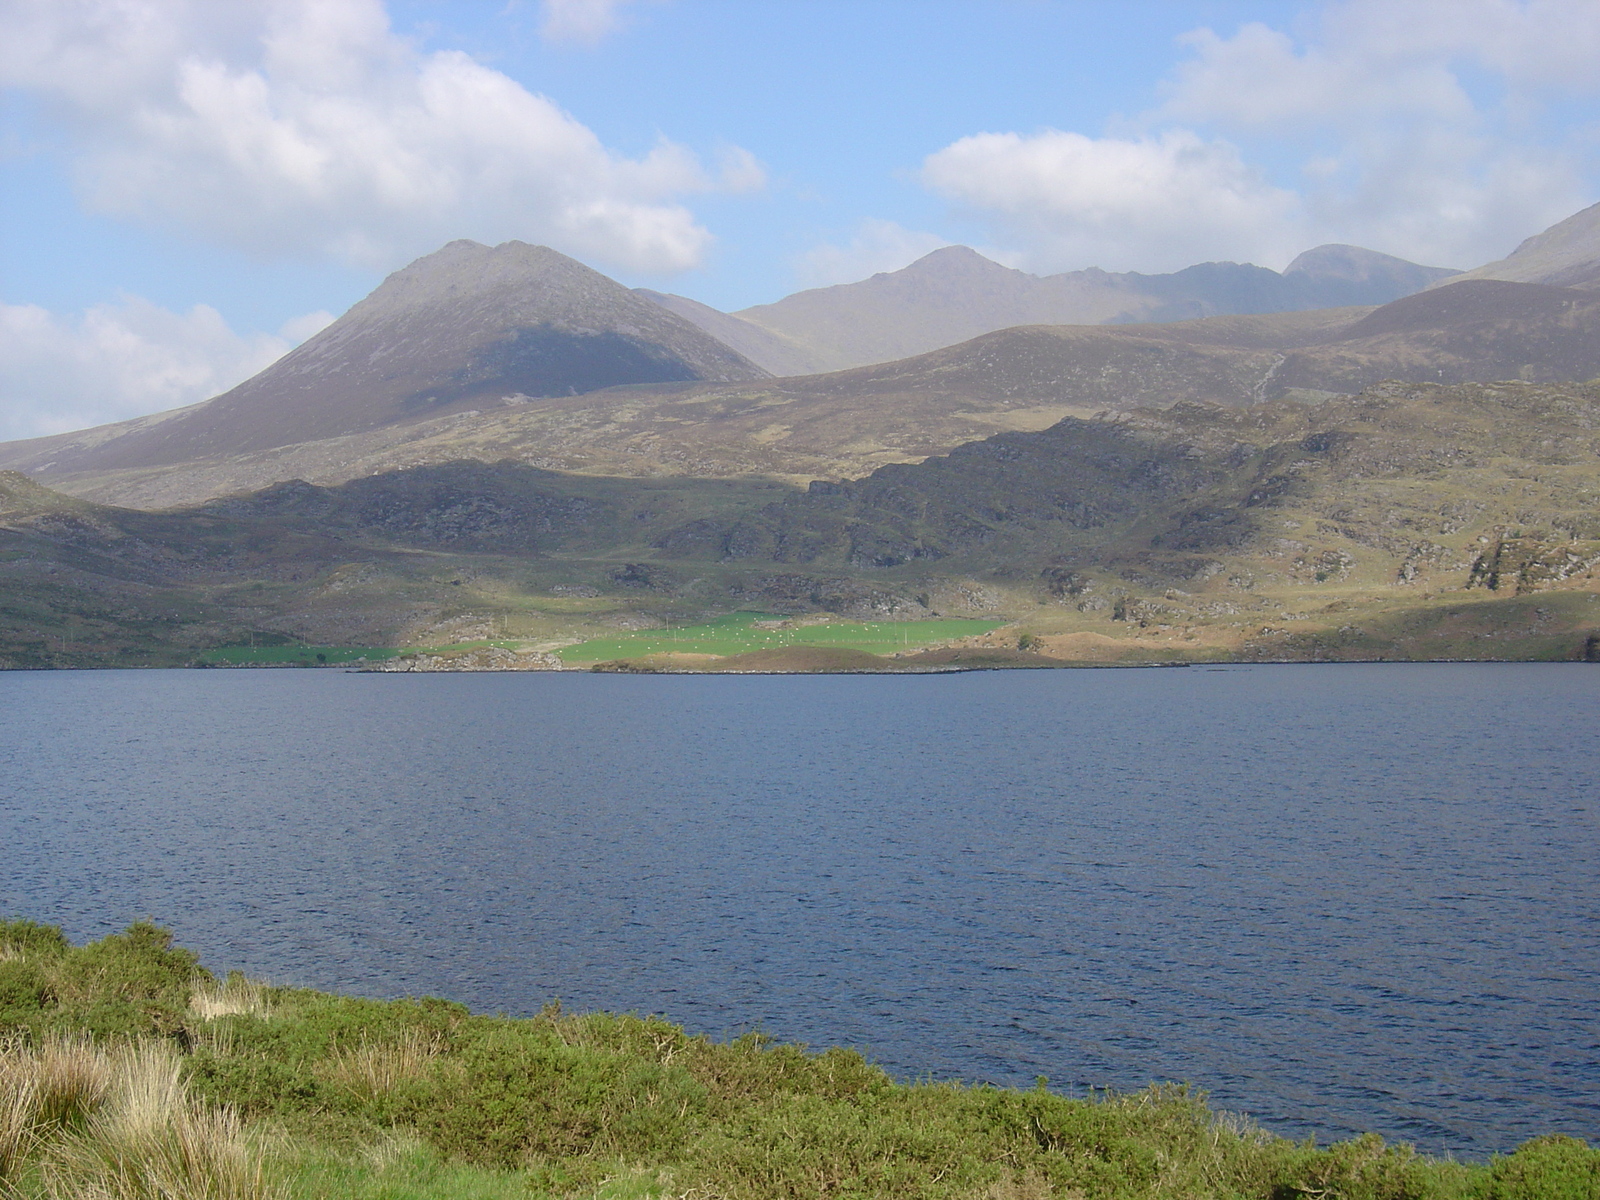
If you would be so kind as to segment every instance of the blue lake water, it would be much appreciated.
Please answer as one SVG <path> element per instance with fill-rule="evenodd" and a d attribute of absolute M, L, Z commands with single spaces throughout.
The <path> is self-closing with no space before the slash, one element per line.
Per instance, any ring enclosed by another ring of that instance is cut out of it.
<path fill-rule="evenodd" d="M 1436 664 L 1003 672 L 903 677 L 639 677 L 583 674 L 367 675 L 334 671 L 0 673 L 0 912 L 61 924 L 78 940 L 151 916 L 214 967 L 362 995 L 440 994 L 484 1010 L 529 1013 L 556 996 L 569 1008 L 651 1011 L 718 1038 L 757 1027 L 781 1039 L 859 1047 L 896 1074 L 1028 1085 L 1041 1073 L 1060 1091 L 1188 1080 L 1282 1134 L 1326 1140 L 1370 1129 L 1431 1151 L 1477 1158 L 1553 1129 L 1600 1140 L 1600 667 Z"/>

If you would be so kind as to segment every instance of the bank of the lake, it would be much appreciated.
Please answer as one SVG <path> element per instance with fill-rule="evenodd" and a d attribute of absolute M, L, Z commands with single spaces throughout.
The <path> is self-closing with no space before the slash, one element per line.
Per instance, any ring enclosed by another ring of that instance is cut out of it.
<path fill-rule="evenodd" d="M 1543 1136 L 1483 1165 L 1428 1159 L 1371 1134 L 1325 1148 L 1275 1137 L 1182 1086 L 1154 1086 L 1134 1094 L 1069 1097 L 1050 1090 L 897 1082 L 854 1051 L 781 1045 L 754 1033 L 719 1044 L 657 1018 L 548 1010 L 528 1019 L 482 1016 L 443 999 L 373 1001 L 215 977 L 153 924 L 73 947 L 56 927 L 0 921 L 0 1190 L 20 1200 L 209 1200 L 556 1197 L 725 1197 L 729 1200 L 828 1200 L 835 1197 L 1021 1198 L 1075 1196 L 1084 1200 L 1321 1197 L 1372 1200 L 1590 1200 L 1600 1193 L 1600 1153 L 1575 1138 Z"/>

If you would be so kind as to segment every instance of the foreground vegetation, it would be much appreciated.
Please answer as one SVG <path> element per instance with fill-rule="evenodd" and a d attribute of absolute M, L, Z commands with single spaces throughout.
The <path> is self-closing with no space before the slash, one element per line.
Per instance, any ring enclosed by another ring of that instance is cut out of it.
<path fill-rule="evenodd" d="M 1600 1196 L 1600 1152 L 1571 1137 L 1543 1136 L 1484 1166 L 1429 1160 L 1371 1134 L 1323 1149 L 1275 1138 L 1180 1086 L 1076 1100 L 1053 1093 L 934 1083 L 901 1084 L 847 1049 L 812 1053 L 753 1034 L 717 1044 L 653 1017 L 566 1014 L 554 1006 L 531 1019 L 480 1016 L 444 999 L 380 1002 L 215 978 L 151 924 L 75 948 L 52 926 L 0 921 L 0 1194 L 11 1200 L 244 1200 L 301 1197 L 412 1198 L 593 1197 L 599 1200 L 896 1196 L 1030 1200 L 1047 1197 L 1590 1200 Z"/>

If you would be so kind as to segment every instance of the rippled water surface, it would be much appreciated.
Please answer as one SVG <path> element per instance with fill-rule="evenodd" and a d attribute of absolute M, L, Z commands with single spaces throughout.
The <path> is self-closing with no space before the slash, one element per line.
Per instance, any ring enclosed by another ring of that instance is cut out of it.
<path fill-rule="evenodd" d="M 1550 1129 L 1600 1138 L 1600 667 L 1566 665 L 1282 666 L 1219 669 L 1015 672 L 909 677 L 637 677 L 587 674 L 367 675 L 331 671 L 0 673 L 0 911 L 61 924 L 79 940 L 148 916 L 168 925 L 212 967 L 363 994 L 440 993 L 484 1010 L 530 1013 L 555 996 L 569 1007 L 652 1011 L 717 1037 L 756 1027 L 783 1039 L 859 1046 L 897 1074 L 1028 1084 L 1042 1073 L 1060 1090 L 1188 1079 L 1282 1134 L 1328 1138 L 1366 1129 L 1474 1158 Z"/>

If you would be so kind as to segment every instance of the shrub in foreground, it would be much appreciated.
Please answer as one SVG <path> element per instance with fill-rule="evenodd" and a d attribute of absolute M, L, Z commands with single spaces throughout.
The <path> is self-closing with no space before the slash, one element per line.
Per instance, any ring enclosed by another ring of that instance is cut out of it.
<path fill-rule="evenodd" d="M 655 1018 L 546 1011 L 527 1020 L 480 1016 L 445 1000 L 372 1001 L 211 977 L 163 931 L 147 924 L 79 948 L 46 926 L 0 922 L 0 1036 L 9 1036 L 0 1083 L 0 1190 L 35 1200 L 72 1196 L 210 1198 L 342 1196 L 392 1199 L 552 1197 L 802 1200 L 888 1196 L 983 1200 L 1217 1198 L 1285 1200 L 1600 1200 L 1600 1154 L 1574 1138 L 1544 1137 L 1483 1166 L 1434 1161 L 1370 1135 L 1324 1148 L 1282 1140 L 1209 1108 L 1200 1094 L 1172 1085 L 1084 1100 L 1038 1090 L 899 1083 L 850 1050 L 813 1053 L 754 1035 L 719 1044 Z"/>

